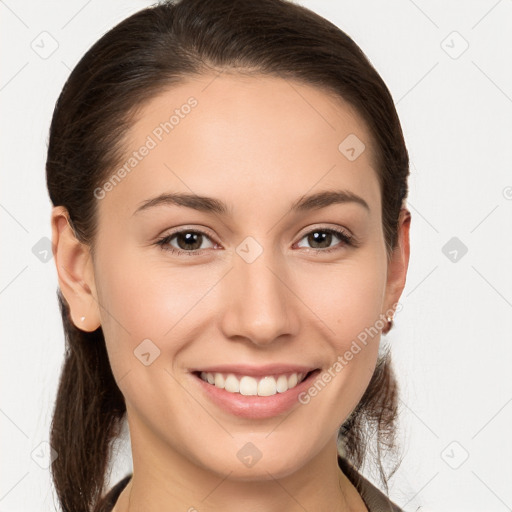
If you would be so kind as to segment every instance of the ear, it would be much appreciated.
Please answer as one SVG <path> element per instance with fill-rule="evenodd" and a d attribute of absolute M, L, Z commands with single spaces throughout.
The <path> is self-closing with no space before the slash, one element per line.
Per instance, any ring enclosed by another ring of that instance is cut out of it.
<path fill-rule="evenodd" d="M 94 272 L 89 247 L 77 239 L 69 221 L 69 215 L 66 208 L 62 206 L 52 208 L 51 220 L 52 230 L 52 245 L 54 258 L 58 275 L 59 286 L 64 297 L 69 305 L 71 318 L 74 325 L 82 331 L 91 332 L 95 330 L 101 325 L 100 314 L 94 277 Z M 81 317 L 86 317 L 82 322 Z"/>
<path fill-rule="evenodd" d="M 398 302 L 405 286 L 410 253 L 409 232 L 410 228 L 411 216 L 410 211 L 403 207 L 400 211 L 398 223 L 398 243 L 391 256 L 388 266 L 388 274 L 386 288 L 385 299 L 384 303 L 387 307 L 386 311 L 393 309 L 393 305 Z"/>

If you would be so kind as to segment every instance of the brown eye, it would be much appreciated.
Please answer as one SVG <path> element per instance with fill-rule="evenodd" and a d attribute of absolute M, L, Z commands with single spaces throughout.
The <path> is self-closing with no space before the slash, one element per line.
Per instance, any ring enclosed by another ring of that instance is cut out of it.
<path fill-rule="evenodd" d="M 164 250 L 166 250 L 180 254 L 186 253 L 187 254 L 196 254 L 201 252 L 204 247 L 200 248 L 205 240 L 210 240 L 207 234 L 196 230 L 181 230 L 161 238 L 155 243 Z M 177 248 L 170 242 L 176 239 Z"/>
<path fill-rule="evenodd" d="M 332 228 L 327 228 L 323 229 L 315 229 L 306 234 L 301 240 L 305 238 L 311 246 L 310 249 L 320 252 L 329 252 L 333 250 L 336 250 L 346 245 L 353 246 L 353 237 L 343 231 Z M 331 247 L 333 237 L 341 240 L 342 242 L 341 246 L 337 246 Z"/>

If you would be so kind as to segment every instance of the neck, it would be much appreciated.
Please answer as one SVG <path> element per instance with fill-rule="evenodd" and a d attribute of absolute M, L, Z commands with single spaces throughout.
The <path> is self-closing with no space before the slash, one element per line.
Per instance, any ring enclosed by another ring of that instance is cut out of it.
<path fill-rule="evenodd" d="M 140 424 L 130 426 L 132 444 L 133 470 L 132 478 L 119 497 L 113 512 L 155 512 L 177 510 L 192 512 L 222 512 L 242 509 L 249 512 L 301 512 L 305 511 L 358 512 L 367 510 L 361 497 L 350 481 L 338 466 L 336 440 L 335 434 L 321 451 L 299 468 L 281 468 L 280 477 L 276 477 L 260 463 L 253 467 L 257 472 L 251 480 L 233 477 L 233 470 L 227 461 L 224 472 L 214 472 L 199 461 L 192 460 L 189 454 L 184 454 L 157 439 Z"/>

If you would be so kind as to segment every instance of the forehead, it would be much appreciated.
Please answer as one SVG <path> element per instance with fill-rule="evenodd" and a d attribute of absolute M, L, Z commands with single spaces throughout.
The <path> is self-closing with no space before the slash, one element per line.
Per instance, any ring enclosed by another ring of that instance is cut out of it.
<path fill-rule="evenodd" d="M 124 167 L 123 176 L 110 190 L 100 209 L 132 214 L 142 201 L 164 192 L 178 191 L 224 198 L 230 205 L 262 207 L 265 201 L 279 199 L 282 206 L 311 191 L 328 188 L 347 188 L 376 206 L 380 201 L 373 144 L 365 122 L 350 105 L 327 91 L 287 79 L 259 75 L 251 76 L 223 73 L 219 75 L 204 75 L 193 77 L 162 92 L 145 103 L 124 139 L 125 158 L 111 174 Z"/>

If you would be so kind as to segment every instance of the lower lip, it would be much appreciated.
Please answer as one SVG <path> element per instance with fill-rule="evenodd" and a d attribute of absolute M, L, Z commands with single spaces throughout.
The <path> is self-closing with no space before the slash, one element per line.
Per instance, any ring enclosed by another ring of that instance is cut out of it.
<path fill-rule="evenodd" d="M 274 417 L 287 411 L 295 405 L 300 403 L 298 399 L 298 395 L 309 387 L 320 371 L 315 369 L 308 377 L 295 387 L 284 392 L 265 397 L 261 397 L 257 395 L 246 396 L 239 393 L 232 393 L 208 383 L 203 380 L 196 374 L 191 374 L 194 379 L 198 382 L 206 396 L 214 403 L 225 411 L 236 416 L 251 419 L 261 419 Z"/>

